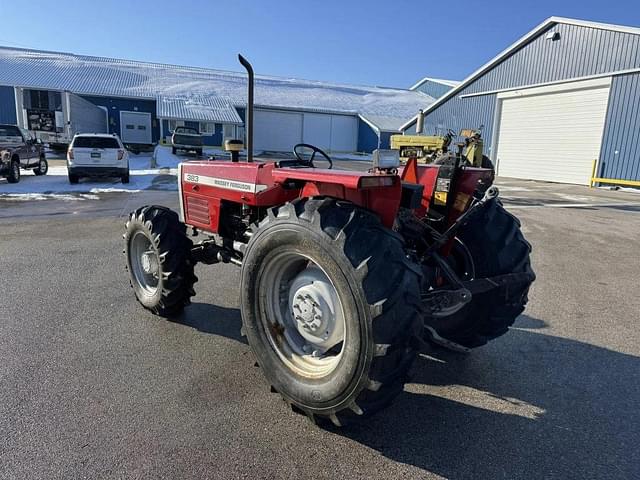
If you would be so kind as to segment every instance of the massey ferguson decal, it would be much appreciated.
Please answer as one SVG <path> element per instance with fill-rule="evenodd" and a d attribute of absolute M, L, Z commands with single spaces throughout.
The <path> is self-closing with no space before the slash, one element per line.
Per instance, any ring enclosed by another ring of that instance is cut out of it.
<path fill-rule="evenodd" d="M 185 182 L 189 183 L 206 185 L 225 189 L 244 192 L 255 193 L 265 190 L 268 186 L 258 184 L 243 182 L 239 181 L 207 176 L 186 173 L 183 178 Z"/>

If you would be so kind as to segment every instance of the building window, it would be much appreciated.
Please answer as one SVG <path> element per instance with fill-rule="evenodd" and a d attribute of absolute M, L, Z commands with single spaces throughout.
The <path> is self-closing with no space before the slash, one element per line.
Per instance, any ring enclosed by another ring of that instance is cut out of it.
<path fill-rule="evenodd" d="M 235 139 L 236 137 L 236 129 L 235 125 L 230 125 L 226 124 L 224 125 L 223 126 L 223 140 L 231 139 Z"/>
<path fill-rule="evenodd" d="M 215 123 L 209 122 L 200 122 L 200 126 L 199 126 L 201 135 L 202 134 L 209 135 L 214 135 L 215 133 Z"/>
<path fill-rule="evenodd" d="M 180 120 L 168 120 L 169 133 L 170 132 L 172 132 L 177 128 L 175 127 L 184 126 L 184 121 Z"/>

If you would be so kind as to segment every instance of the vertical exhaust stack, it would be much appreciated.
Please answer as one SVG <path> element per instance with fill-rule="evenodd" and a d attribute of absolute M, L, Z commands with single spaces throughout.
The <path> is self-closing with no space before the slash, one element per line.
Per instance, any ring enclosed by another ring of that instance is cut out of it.
<path fill-rule="evenodd" d="M 424 129 L 424 115 L 425 117 L 424 110 L 420 109 L 417 117 L 416 128 L 416 134 L 422 134 Z"/>
<path fill-rule="evenodd" d="M 253 127 L 254 93 L 254 71 L 249 61 L 240 54 L 238 54 L 239 61 L 247 71 L 248 75 L 248 89 L 247 108 L 245 117 L 245 132 L 247 140 L 247 162 L 253 162 Z"/>

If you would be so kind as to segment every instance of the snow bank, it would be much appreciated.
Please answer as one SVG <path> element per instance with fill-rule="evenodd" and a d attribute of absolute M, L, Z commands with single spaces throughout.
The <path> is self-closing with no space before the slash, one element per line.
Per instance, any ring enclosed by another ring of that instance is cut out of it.
<path fill-rule="evenodd" d="M 16 184 L 10 184 L 4 179 L 0 179 L 0 199 L 13 200 L 44 200 L 52 198 L 82 200 L 92 199 L 91 194 L 118 192 L 139 192 L 145 190 L 177 190 L 177 165 L 182 159 L 171 154 L 171 149 L 164 147 L 157 147 L 155 151 L 157 167 L 152 169 L 152 154 L 130 155 L 130 184 L 122 184 L 118 178 L 82 178 L 78 184 L 70 184 L 68 180 L 68 174 L 66 166 L 51 166 L 46 176 L 36 176 L 30 171 L 23 171 L 20 182 Z"/>

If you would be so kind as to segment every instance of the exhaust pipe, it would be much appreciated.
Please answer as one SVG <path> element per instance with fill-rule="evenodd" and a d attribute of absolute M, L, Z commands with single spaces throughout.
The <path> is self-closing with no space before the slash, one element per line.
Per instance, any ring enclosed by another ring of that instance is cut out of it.
<path fill-rule="evenodd" d="M 422 134 L 424 129 L 424 115 L 425 117 L 424 110 L 420 109 L 417 117 L 416 128 L 416 134 Z"/>
<path fill-rule="evenodd" d="M 248 75 L 248 91 L 247 106 L 245 118 L 245 132 L 247 140 L 247 162 L 253 162 L 253 127 L 254 93 L 254 71 L 249 61 L 240 54 L 238 54 L 239 61 L 247 71 Z"/>

